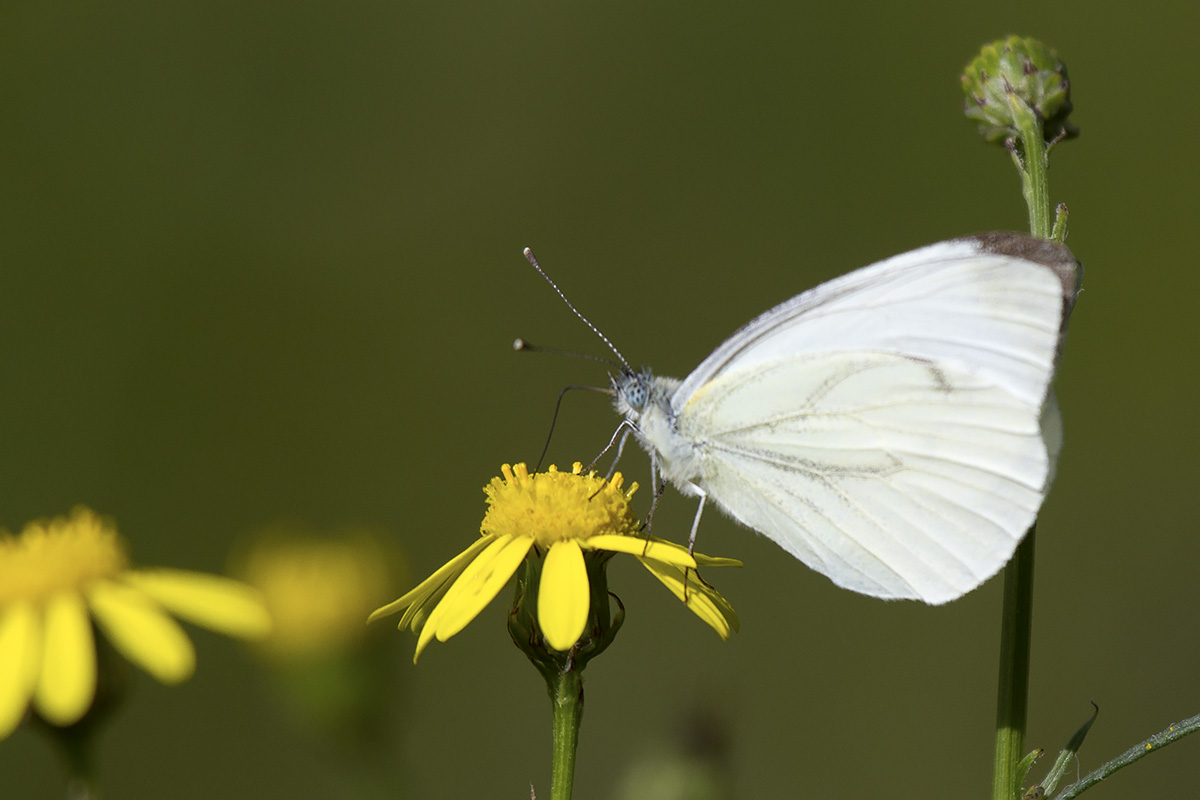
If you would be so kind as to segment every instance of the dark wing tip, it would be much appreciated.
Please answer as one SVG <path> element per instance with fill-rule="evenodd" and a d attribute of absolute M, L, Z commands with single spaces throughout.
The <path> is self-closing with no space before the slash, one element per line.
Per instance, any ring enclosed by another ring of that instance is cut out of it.
<path fill-rule="evenodd" d="M 1060 362 L 1070 316 L 1081 286 L 1083 268 L 1072 252 L 1063 244 L 1030 236 L 1026 234 L 1007 232 L 990 232 L 967 237 L 967 241 L 974 243 L 981 251 L 1021 259 L 1042 265 L 1052 270 L 1061 282 L 1062 292 L 1062 314 L 1055 362 Z"/>
<path fill-rule="evenodd" d="M 1083 268 L 1072 252 L 1064 244 L 1014 232 L 988 232 L 965 237 L 967 241 L 973 242 L 981 251 L 1027 260 L 1050 268 L 1058 277 L 1062 284 L 1064 303 L 1068 314 L 1079 291 Z"/>
<path fill-rule="evenodd" d="M 969 241 L 974 241 L 982 251 L 1023 259 L 1054 268 L 1065 266 L 1073 269 L 1077 263 L 1076 258 L 1066 246 L 1054 241 L 1042 239 L 1022 233 L 1000 231 L 976 234 L 965 238 Z"/>

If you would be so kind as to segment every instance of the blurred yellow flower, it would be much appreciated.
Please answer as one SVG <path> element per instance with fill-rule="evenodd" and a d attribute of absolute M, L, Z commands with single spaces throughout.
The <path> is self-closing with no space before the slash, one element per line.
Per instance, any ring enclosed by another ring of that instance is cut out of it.
<path fill-rule="evenodd" d="M 254 589 L 235 581 L 203 573 L 164 569 L 132 569 L 113 523 L 80 506 L 69 516 L 30 522 L 18 537 L 0 530 L 0 739 L 7 737 L 21 720 L 31 700 L 42 718 L 61 727 L 78 721 L 91 705 L 96 685 L 96 652 L 91 620 L 119 652 L 163 683 L 174 684 L 189 678 L 195 667 L 194 648 L 184 632 L 168 613 L 222 633 L 253 639 L 268 634 L 271 620 Z"/>
<path fill-rule="evenodd" d="M 267 528 L 254 537 L 244 554 L 236 560 L 235 574 L 261 591 L 274 623 L 272 634 L 261 643 L 267 655 L 282 659 L 296 658 L 348 647 L 364 638 L 366 631 L 360 620 L 386 595 L 389 578 L 398 559 L 397 555 L 385 548 L 379 538 L 364 531 L 353 531 L 331 536 L 319 536 L 300 527 L 280 524 Z"/>
<path fill-rule="evenodd" d="M 537 623 L 548 644 L 557 651 L 569 651 L 583 634 L 591 605 L 587 563 L 590 558 L 602 564 L 616 553 L 630 553 L 724 639 L 739 627 L 736 614 L 724 598 L 695 574 L 696 566 L 741 565 L 738 561 L 689 554 L 684 547 L 657 538 L 638 535 L 640 524 L 629 503 L 637 484 L 624 491 L 620 472 L 607 481 L 591 472 L 584 476 L 578 462 L 568 474 L 551 466 L 547 472 L 530 475 L 524 464 L 502 466 L 503 478 L 495 478 L 484 489 L 489 506 L 477 541 L 404 596 L 372 613 L 369 620 L 405 611 L 397 627 L 419 634 L 414 662 L 433 638 L 443 642 L 459 632 L 498 594 L 529 553 L 544 559 L 538 588 Z"/>

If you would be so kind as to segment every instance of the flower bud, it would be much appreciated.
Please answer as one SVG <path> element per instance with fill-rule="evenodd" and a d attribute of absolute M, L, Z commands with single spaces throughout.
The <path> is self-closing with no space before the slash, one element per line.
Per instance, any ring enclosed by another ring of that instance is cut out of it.
<path fill-rule="evenodd" d="M 1030 124 L 1042 124 L 1045 141 L 1050 144 L 1062 139 L 1076 136 L 1079 130 L 1066 119 L 1072 110 L 1066 66 L 1058 57 L 1056 52 L 1035 39 L 1013 36 L 982 47 L 978 56 L 965 68 L 961 80 L 966 97 L 965 115 L 979 124 L 980 133 L 990 142 L 1003 144 L 1011 140 L 1020 140 L 1020 129 Z"/>

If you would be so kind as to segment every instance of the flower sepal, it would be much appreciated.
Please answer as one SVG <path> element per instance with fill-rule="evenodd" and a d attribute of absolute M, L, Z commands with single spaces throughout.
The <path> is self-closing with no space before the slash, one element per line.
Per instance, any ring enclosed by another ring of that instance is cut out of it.
<path fill-rule="evenodd" d="M 605 567 L 612 553 L 597 551 L 585 554 L 585 563 L 588 574 L 589 598 L 588 616 L 582 632 L 574 644 L 564 651 L 553 648 L 539 624 L 537 616 L 538 596 L 544 558 L 540 552 L 534 550 L 518 570 L 513 605 L 508 616 L 508 630 L 514 642 L 550 684 L 558 675 L 571 670 L 579 671 L 593 658 L 599 655 L 611 644 L 624 621 L 625 613 L 619 598 L 608 591 Z M 617 609 L 612 611 L 610 599 L 616 601 Z"/>

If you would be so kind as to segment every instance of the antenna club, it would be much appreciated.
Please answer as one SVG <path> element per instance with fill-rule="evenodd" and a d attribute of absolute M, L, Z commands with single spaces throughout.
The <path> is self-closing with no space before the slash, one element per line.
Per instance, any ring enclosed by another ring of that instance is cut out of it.
<path fill-rule="evenodd" d="M 606 336 L 594 325 L 570 302 L 562 291 L 539 265 L 530 248 L 526 247 L 524 251 L 524 255 L 533 268 L 541 275 L 573 313 L 590 329 L 597 335 L 614 354 L 627 371 L 633 372 L 627 361 Z"/>

